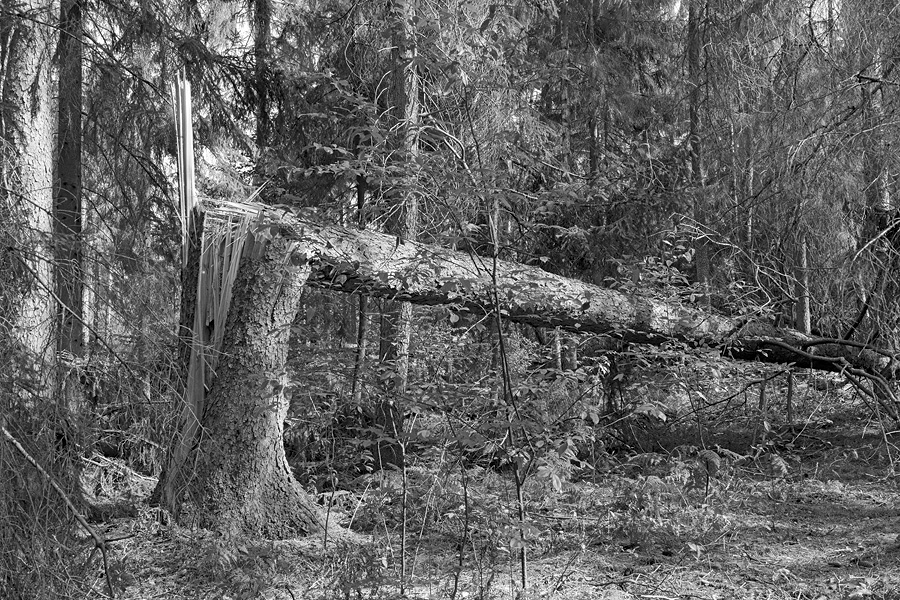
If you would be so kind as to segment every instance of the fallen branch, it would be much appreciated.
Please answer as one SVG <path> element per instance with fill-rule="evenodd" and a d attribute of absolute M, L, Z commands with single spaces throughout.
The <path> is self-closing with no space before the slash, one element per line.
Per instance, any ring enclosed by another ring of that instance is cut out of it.
<path fill-rule="evenodd" d="M 99 534 L 90 525 L 65 492 L 54 479 L 25 449 L 21 444 L 4 426 L 0 425 L 0 431 L 10 444 L 47 479 L 53 489 L 58 493 L 77 521 L 93 540 L 95 545 L 88 562 L 92 559 L 95 552 L 100 549 L 103 561 L 105 578 L 111 598 L 115 598 L 114 589 L 110 578 L 107 554 L 107 549 L 110 542 L 126 538 L 116 538 L 116 540 L 108 540 Z"/>

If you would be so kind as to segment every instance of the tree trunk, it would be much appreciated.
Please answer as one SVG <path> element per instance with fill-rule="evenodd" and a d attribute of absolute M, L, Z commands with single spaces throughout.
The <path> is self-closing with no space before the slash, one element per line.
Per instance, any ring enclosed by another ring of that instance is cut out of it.
<path fill-rule="evenodd" d="M 416 15 L 415 0 L 399 0 L 390 4 L 391 18 L 394 29 L 394 97 L 395 115 L 402 134 L 399 147 L 403 171 L 406 175 L 397 189 L 402 218 L 397 229 L 398 236 L 405 240 L 415 240 L 418 232 L 417 170 L 419 115 L 419 86 L 415 60 L 417 54 L 416 35 L 413 23 Z M 413 315 L 412 306 L 409 302 L 388 302 L 382 315 L 381 342 L 379 353 L 380 360 L 394 375 L 385 379 L 385 397 L 375 408 L 375 426 L 383 432 L 376 444 L 375 467 L 379 469 L 389 466 L 403 467 L 403 448 L 399 440 L 403 431 L 403 411 L 398 402 L 407 388 Z"/>
<path fill-rule="evenodd" d="M 702 161 L 700 121 L 701 55 L 702 41 L 700 0 L 688 0 L 687 45 L 687 55 L 689 98 L 689 182 L 693 199 L 693 217 L 699 229 L 695 250 L 696 280 L 703 285 L 708 284 L 711 276 L 711 269 L 708 245 L 705 240 L 707 203 Z"/>
<path fill-rule="evenodd" d="M 869 308 L 859 323 L 870 342 L 894 351 L 900 348 L 896 324 L 900 310 L 900 287 L 895 276 L 900 262 L 898 255 L 900 244 L 896 234 L 882 235 L 885 230 L 889 232 L 897 215 L 891 192 L 891 175 L 887 160 L 890 144 L 885 139 L 883 132 L 886 120 L 885 109 L 884 84 L 872 81 L 861 87 L 865 131 L 862 162 L 865 187 L 866 212 L 869 216 L 864 229 L 864 237 L 875 242 L 870 251 L 876 270 L 876 289 L 865 304 Z M 864 69 L 871 67 L 876 77 L 883 78 L 894 70 L 896 60 L 880 46 L 881 41 L 875 41 L 875 47 L 868 49 L 870 63 Z M 892 396 L 891 390 L 885 386 L 878 386 L 873 392 L 881 405 L 885 406 Z"/>
<path fill-rule="evenodd" d="M 82 0 L 62 0 L 60 12 L 61 33 L 59 47 L 60 60 L 57 147 L 57 174 L 54 189 L 54 240 L 56 252 L 56 288 L 59 301 L 59 349 L 75 356 L 84 356 L 82 317 L 82 197 L 81 138 L 82 84 Z"/>
<path fill-rule="evenodd" d="M 897 367 L 878 349 L 846 341 L 810 337 L 790 328 L 775 328 L 771 323 L 738 316 L 731 317 L 639 294 L 629 294 L 549 273 L 539 268 L 501 260 L 496 262 L 500 309 L 505 319 L 538 327 L 559 327 L 574 332 L 608 335 L 629 342 L 658 344 L 674 340 L 716 349 L 735 359 L 783 363 L 835 372 L 851 367 L 894 379 Z M 373 231 L 358 231 L 314 222 L 292 212 L 243 202 L 250 210 L 259 211 L 261 222 L 277 228 L 280 235 L 298 241 L 298 252 L 310 260 L 312 271 L 306 284 L 333 290 L 401 300 L 423 305 L 453 305 L 460 311 L 484 314 L 493 309 L 494 299 L 490 259 L 435 246 L 408 241 Z M 209 201 L 204 208 L 210 213 L 229 210 Z"/>
<path fill-rule="evenodd" d="M 254 39 L 254 85 L 257 98 L 256 110 L 256 142 L 258 148 L 262 148 L 270 144 L 270 121 L 268 95 L 269 74 L 268 69 L 270 54 L 272 5 L 270 0 L 251 0 L 251 8 L 253 15 Z"/>
<path fill-rule="evenodd" d="M 795 309 L 795 320 L 794 327 L 799 331 L 807 335 L 811 334 L 811 313 L 809 267 L 808 254 L 808 240 L 805 234 L 802 234 L 799 244 L 799 265 L 797 269 L 797 285 L 798 289 L 795 295 L 798 299 Z"/>
<path fill-rule="evenodd" d="M 353 406 L 360 406 L 363 394 L 363 384 L 362 379 L 365 366 L 366 358 L 368 327 L 368 296 L 359 295 L 358 299 L 357 334 L 353 373 L 351 385 L 351 397 Z"/>
<path fill-rule="evenodd" d="M 356 346 L 354 362 L 354 367 L 351 385 L 351 397 L 354 407 L 361 407 L 363 384 L 362 380 L 366 362 L 368 325 L 368 296 L 358 295 L 358 308 Z M 366 223 L 365 205 L 367 184 L 366 177 L 360 173 L 357 178 L 357 222 L 360 229 L 365 229 Z"/>
<path fill-rule="evenodd" d="M 209 343 L 209 331 L 204 329 L 199 332 L 199 338 L 195 341 L 193 333 L 198 299 L 198 280 L 201 269 L 202 247 L 202 234 L 205 222 L 205 213 L 201 210 L 195 210 L 186 230 L 187 242 L 182 250 L 186 252 L 181 273 L 181 293 L 177 334 L 178 348 L 177 365 L 181 368 L 174 372 L 173 387 L 183 399 L 178 434 L 169 449 L 169 455 L 161 473 L 157 485 L 150 498 L 151 506 L 163 502 L 176 513 L 181 500 L 181 491 L 184 485 L 186 461 L 196 442 L 205 399 L 195 394 L 189 387 L 197 385 L 205 389 L 204 375 L 202 369 L 197 374 L 198 362 L 202 357 L 193 356 L 198 348 Z M 191 383 L 191 369 L 202 381 Z"/>
<path fill-rule="evenodd" d="M 60 7 L 59 70 L 57 115 L 58 123 L 54 185 L 53 243 L 55 254 L 55 287 L 57 298 L 57 348 L 64 360 L 84 356 L 83 321 L 82 172 L 82 138 L 81 134 L 82 88 L 82 0 L 62 0 Z M 89 412 L 84 410 L 85 392 L 76 369 L 64 369 L 58 382 L 61 403 L 68 407 L 72 425 L 91 419 Z M 76 425 L 76 432 L 86 431 L 84 427 Z M 81 472 L 76 463 L 74 472 Z M 81 443 L 81 435 L 75 434 Z"/>
<path fill-rule="evenodd" d="M 2 299 L 5 318 L 1 319 L 3 334 L 30 355 L 30 362 L 41 379 L 38 387 L 47 392 L 52 388 L 51 377 L 55 363 L 53 286 L 51 237 L 53 206 L 53 183 L 52 174 L 55 119 L 51 68 L 56 47 L 56 29 L 49 24 L 56 22 L 58 14 L 53 2 L 32 0 L 23 3 L 3 1 L 0 5 L 6 14 L 0 27 L 0 55 L 3 65 L 0 82 L 0 142 L 3 154 L 0 158 L 0 196 L 2 203 L 4 226 L 14 238 L 4 242 L 2 266 L 10 280 Z"/>
<path fill-rule="evenodd" d="M 290 328 L 300 306 L 302 291 L 309 269 L 288 239 L 276 238 L 267 243 L 248 240 L 234 290 L 215 379 L 207 397 L 202 418 L 203 432 L 197 448 L 196 467 L 186 483 L 185 497 L 196 505 L 200 525 L 220 531 L 278 538 L 314 533 L 323 530 L 323 521 L 315 505 L 294 478 L 286 459 L 282 441 L 283 424 L 289 406 L 283 390 L 287 384 L 285 369 Z"/>
<path fill-rule="evenodd" d="M 814 338 L 788 328 L 776 328 L 770 323 L 749 318 L 725 316 L 673 302 L 666 302 L 642 295 L 628 294 L 548 273 L 539 268 L 498 260 L 497 282 L 504 319 L 540 327 L 561 327 L 570 331 L 614 336 L 624 341 L 657 344 L 675 340 L 716 349 L 735 359 L 783 363 L 837 372 L 849 366 L 894 379 L 897 367 L 877 349 L 855 347 L 852 342 Z M 316 223 L 282 210 L 263 208 L 262 220 L 280 225 L 282 234 L 297 240 L 313 266 L 308 285 L 347 292 L 404 300 L 421 305 L 454 305 L 465 311 L 483 314 L 493 305 L 491 266 L 483 257 L 409 241 L 372 231 L 357 231 Z"/>

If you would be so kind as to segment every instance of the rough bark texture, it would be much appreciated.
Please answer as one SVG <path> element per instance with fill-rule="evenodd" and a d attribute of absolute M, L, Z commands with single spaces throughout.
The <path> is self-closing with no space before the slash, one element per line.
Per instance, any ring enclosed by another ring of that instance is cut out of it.
<path fill-rule="evenodd" d="M 611 335 L 625 341 L 656 344 L 674 340 L 717 349 L 736 359 L 784 363 L 837 372 L 851 366 L 891 378 L 896 375 L 892 361 L 877 350 L 811 337 L 793 329 L 777 328 L 765 321 L 720 315 L 680 304 L 639 295 L 631 295 L 556 275 L 535 267 L 499 260 L 497 270 L 500 307 L 505 319 L 541 327 L 559 327 L 572 331 Z M 279 208 L 264 210 L 262 219 L 271 222 L 282 234 L 298 241 L 298 252 L 311 261 L 312 269 L 308 283 L 318 287 L 408 301 L 424 305 L 455 305 L 474 312 L 487 313 L 493 306 L 491 267 L 482 257 L 414 242 L 371 231 L 355 231 L 314 222 Z"/>
<path fill-rule="evenodd" d="M 197 306 L 197 282 L 199 274 L 202 244 L 202 233 L 204 229 L 204 211 L 196 210 L 190 224 L 188 233 L 189 239 L 189 250 L 185 268 L 181 271 L 181 294 L 178 332 L 179 354 L 179 365 L 182 365 L 183 372 L 179 374 L 181 381 L 180 388 L 186 380 L 190 361 L 194 319 Z"/>
<path fill-rule="evenodd" d="M 0 175 L 0 198 L 3 202 L 5 226 L 14 237 L 3 245 L 3 269 L 10 269 L 14 280 L 4 293 L 4 308 L 12 318 L 0 320 L 6 333 L 34 357 L 35 373 L 50 374 L 54 360 L 53 328 L 54 314 L 50 291 L 53 287 L 52 269 L 53 255 L 50 243 L 53 210 L 52 175 L 55 119 L 51 68 L 56 41 L 56 29 L 47 24 L 56 22 L 57 10 L 53 2 L 32 0 L 20 3 L 3 1 L 0 5 L 7 15 L 22 14 L 21 18 L 6 16 L 0 24 Z M 50 382 L 44 380 L 41 387 L 50 388 Z"/>
<path fill-rule="evenodd" d="M 865 127 L 862 163 L 864 180 L 867 184 L 865 192 L 865 209 L 868 216 L 863 232 L 873 264 L 880 273 L 876 275 L 876 288 L 865 301 L 865 309 L 851 329 L 864 334 L 864 340 L 896 351 L 900 346 L 897 327 L 897 316 L 900 309 L 900 285 L 896 276 L 900 261 L 896 223 L 897 213 L 892 196 L 892 179 L 888 159 L 890 142 L 884 137 L 885 107 L 885 88 L 873 80 L 860 87 Z M 881 78 L 894 71 L 896 65 L 895 52 L 886 51 L 881 40 L 873 39 L 874 45 L 862 49 L 862 55 L 867 62 L 862 69 L 874 71 L 876 77 Z M 899 419 L 897 413 L 891 413 L 893 394 L 887 386 L 879 385 L 874 388 L 874 395 L 895 419 Z"/>
<path fill-rule="evenodd" d="M 294 478 L 286 459 L 282 440 L 283 424 L 289 406 L 284 393 L 286 360 L 290 327 L 300 306 L 302 290 L 309 268 L 299 256 L 291 253 L 293 243 L 277 236 L 269 244 L 257 243 L 244 257 L 235 287 L 216 378 L 208 395 L 202 421 L 204 430 L 199 444 L 194 478 L 188 482 L 187 498 L 196 504 L 201 525 L 221 531 L 279 538 L 322 531 L 323 522 L 314 504 Z"/>

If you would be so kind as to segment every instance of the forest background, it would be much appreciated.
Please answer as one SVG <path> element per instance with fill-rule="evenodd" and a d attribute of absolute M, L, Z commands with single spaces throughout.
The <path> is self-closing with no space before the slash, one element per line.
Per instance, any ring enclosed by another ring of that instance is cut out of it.
<path fill-rule="evenodd" d="M 459 302 L 436 307 L 308 288 L 292 321 L 287 367 L 276 384 L 287 416 L 276 423 L 295 479 L 327 516 L 343 514 L 335 498 L 359 498 L 378 472 L 386 502 L 358 521 L 393 532 L 385 543 L 399 559 L 384 569 L 405 591 L 409 532 L 435 519 L 463 541 L 484 525 L 520 570 L 515 585 L 528 586 L 527 549 L 544 534 L 528 517 L 527 500 L 607 477 L 628 457 L 687 465 L 682 484 L 709 499 L 711 480 L 726 464 L 766 461 L 769 476 L 787 478 L 791 459 L 777 428 L 814 422 L 819 393 L 879 426 L 882 458 L 893 475 L 898 306 L 896 177 L 898 13 L 887 2 L 693 0 L 674 2 L 539 1 L 243 2 L 1 1 L 0 6 L 0 328 L 1 378 L 0 582 L 15 598 L 82 593 L 96 584 L 97 554 L 116 553 L 87 522 L 122 517 L 107 505 L 112 464 L 136 480 L 156 481 L 177 452 L 191 345 L 191 239 L 178 178 L 184 128 L 176 125 L 174 86 L 181 72 L 192 85 L 196 190 L 204 202 L 259 202 L 317 222 L 394 236 L 398 248 L 413 240 L 478 257 L 487 265 L 509 260 L 650 302 L 741 323 L 765 323 L 803 345 L 775 344 L 751 357 L 783 363 L 773 367 L 724 359 L 722 338 L 631 334 L 643 327 L 627 317 L 602 335 L 580 334 L 577 316 L 564 328 L 513 323 L 496 302 L 479 313 Z M 468 487 L 473 468 L 505 478 L 515 489 L 501 519 L 470 523 Z M 466 515 L 429 504 L 429 478 L 450 473 Z M 196 521 L 217 530 L 234 516 L 180 515 L 180 494 L 153 493 L 182 525 Z M 864 368 L 816 353 L 828 344 L 885 358 Z M 464 567 L 487 550 L 459 543 L 454 596 Z M 109 595 L 128 584 L 108 563 L 101 569 Z M 638 547 L 658 535 L 643 521 L 626 535 Z M 237 562 L 231 541 L 215 546 L 219 566 Z M 644 471 L 631 508 L 648 499 Z M 239 533 L 272 533 L 272 527 L 247 525 Z M 261 594 L 259 578 L 234 584 Z"/>

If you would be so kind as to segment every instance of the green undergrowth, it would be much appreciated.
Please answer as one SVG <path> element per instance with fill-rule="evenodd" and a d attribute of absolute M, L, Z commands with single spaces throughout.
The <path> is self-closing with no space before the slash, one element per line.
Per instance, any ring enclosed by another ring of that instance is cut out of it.
<path fill-rule="evenodd" d="M 683 446 L 672 452 L 638 453 L 607 459 L 605 471 L 575 471 L 557 488 L 547 477 L 536 474 L 526 480 L 523 492 L 526 510 L 525 523 L 518 521 L 512 475 L 479 466 L 421 461 L 406 468 L 406 496 L 402 471 L 360 475 L 349 490 L 321 492 L 316 496 L 334 524 L 351 530 L 353 536 L 282 541 L 231 539 L 172 523 L 162 510 L 141 508 L 138 518 L 117 518 L 115 526 L 135 533 L 113 550 L 115 580 L 125 598 L 148 598 L 168 588 L 173 597 L 265 598 L 400 598 L 400 592 L 415 598 L 503 598 L 516 591 L 519 574 L 519 550 L 527 549 L 529 585 L 535 597 L 639 597 L 653 592 L 688 593 L 703 597 L 762 597 L 767 588 L 771 598 L 815 598 L 813 591 L 871 592 L 858 597 L 891 598 L 888 585 L 897 580 L 889 564 L 896 551 L 885 523 L 897 520 L 889 462 L 871 463 L 868 481 L 840 476 L 852 470 L 861 452 L 871 452 L 870 440 L 836 430 L 831 438 L 821 431 L 822 440 L 857 440 L 824 468 L 819 454 L 799 452 L 778 462 L 772 453 L 745 454 Z M 619 596 L 607 594 L 614 580 L 630 591 Z M 852 579 L 865 564 L 868 578 Z M 781 550 L 793 558 L 777 559 Z M 710 576 L 720 570 L 729 577 Z"/>

